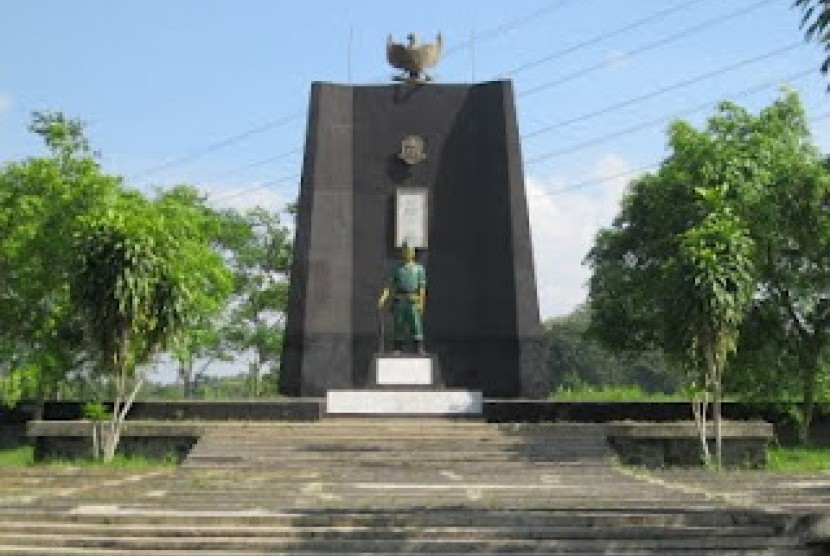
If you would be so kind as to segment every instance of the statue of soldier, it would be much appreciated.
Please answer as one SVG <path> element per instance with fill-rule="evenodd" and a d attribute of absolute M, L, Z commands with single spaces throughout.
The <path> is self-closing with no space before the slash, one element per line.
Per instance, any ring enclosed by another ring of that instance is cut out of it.
<path fill-rule="evenodd" d="M 396 266 L 378 300 L 378 308 L 382 309 L 391 295 L 392 299 L 391 308 L 394 325 L 394 350 L 396 354 L 401 352 L 406 344 L 414 344 L 416 353 L 423 355 L 423 314 L 426 296 L 426 274 L 423 266 L 415 260 L 415 250 L 405 240 L 400 250 L 402 262 Z"/>

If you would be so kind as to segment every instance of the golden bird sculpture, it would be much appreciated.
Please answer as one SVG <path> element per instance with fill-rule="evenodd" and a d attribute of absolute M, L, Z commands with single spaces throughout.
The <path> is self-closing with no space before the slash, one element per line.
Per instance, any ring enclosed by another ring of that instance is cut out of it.
<path fill-rule="evenodd" d="M 430 44 L 420 44 L 416 35 L 412 33 L 407 35 L 408 44 L 406 45 L 394 42 L 390 34 L 387 40 L 387 59 L 390 65 L 405 72 L 396 76 L 392 79 L 412 83 L 424 83 L 433 79 L 423 71 L 432 67 L 438 62 L 443 48 L 443 41 L 441 33 L 439 32 L 434 43 Z"/>

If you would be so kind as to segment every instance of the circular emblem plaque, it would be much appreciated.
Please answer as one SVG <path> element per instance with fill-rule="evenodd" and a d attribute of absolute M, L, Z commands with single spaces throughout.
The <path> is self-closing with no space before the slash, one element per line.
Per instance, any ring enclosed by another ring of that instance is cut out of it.
<path fill-rule="evenodd" d="M 401 145 L 401 150 L 397 157 L 408 165 L 414 165 L 423 161 L 426 157 L 424 150 L 424 141 L 421 137 L 414 135 L 409 135 L 404 138 Z"/>

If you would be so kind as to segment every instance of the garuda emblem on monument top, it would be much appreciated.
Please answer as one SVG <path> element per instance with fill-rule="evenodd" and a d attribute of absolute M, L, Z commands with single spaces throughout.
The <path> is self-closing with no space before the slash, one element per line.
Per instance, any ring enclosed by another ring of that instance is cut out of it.
<path fill-rule="evenodd" d="M 442 36 L 439 32 L 433 44 L 420 44 L 417 37 L 414 33 L 407 34 L 408 45 L 395 43 L 389 34 L 387 41 L 387 59 L 390 65 L 404 72 L 394 77 L 394 80 L 420 84 L 432 80 L 432 77 L 425 73 L 424 70 L 433 67 L 437 62 L 442 52 L 443 44 Z"/>

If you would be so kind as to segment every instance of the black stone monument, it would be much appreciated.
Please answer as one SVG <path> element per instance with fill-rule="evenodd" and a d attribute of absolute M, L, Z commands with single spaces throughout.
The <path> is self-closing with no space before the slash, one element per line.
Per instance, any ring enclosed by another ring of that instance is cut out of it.
<path fill-rule="evenodd" d="M 489 398 L 545 397 L 548 393 L 519 140 L 511 81 L 465 85 L 448 84 L 355 86 L 313 83 L 297 218 L 295 246 L 280 383 L 281 392 L 294 396 L 324 396 L 329 389 L 365 388 L 370 382 L 372 359 L 379 348 L 377 298 L 397 257 L 394 235 L 396 194 L 400 188 L 427 189 L 428 206 L 428 248 L 417 255 L 427 270 L 427 302 L 425 312 L 425 348 L 439 358 L 441 386 L 479 390 Z M 403 139 L 415 135 L 424 141 L 425 160 L 407 165 L 399 156 Z"/>

